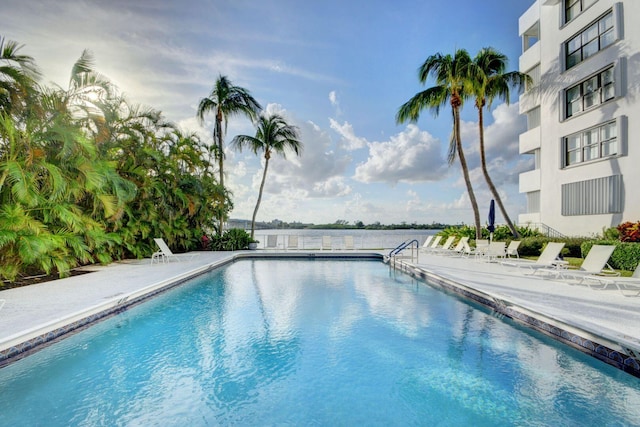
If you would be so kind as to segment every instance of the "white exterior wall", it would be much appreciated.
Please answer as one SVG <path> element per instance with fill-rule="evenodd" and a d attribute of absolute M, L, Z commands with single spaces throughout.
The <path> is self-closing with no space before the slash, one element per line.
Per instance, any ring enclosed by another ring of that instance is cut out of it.
<path fill-rule="evenodd" d="M 568 23 L 563 24 L 564 0 L 537 0 L 519 20 L 519 30 L 521 37 L 538 19 L 540 39 L 535 45 L 530 47 L 520 58 L 520 71 L 527 72 L 539 62 L 541 72 L 540 85 L 521 96 L 520 111 L 523 115 L 536 106 L 540 107 L 540 126 L 520 135 L 520 152 L 527 156 L 540 149 L 539 170 L 520 174 L 520 191 L 524 193 L 540 190 L 540 211 L 520 215 L 519 223 L 523 225 L 528 222 L 545 224 L 567 235 L 592 235 L 623 221 L 640 221 L 640 198 L 637 189 L 640 185 L 640 25 L 637 19 L 640 15 L 640 0 L 599 0 Z M 622 212 L 593 215 L 562 215 L 562 185 L 613 175 L 622 175 Z M 573 165 L 563 168 L 563 137 L 584 130 L 611 120 L 618 120 L 618 155 Z M 570 69 L 565 71 L 564 44 L 612 8 L 614 12 L 614 27 L 618 40 Z M 610 65 L 614 65 L 616 94 L 613 99 L 565 119 L 565 90 Z"/>

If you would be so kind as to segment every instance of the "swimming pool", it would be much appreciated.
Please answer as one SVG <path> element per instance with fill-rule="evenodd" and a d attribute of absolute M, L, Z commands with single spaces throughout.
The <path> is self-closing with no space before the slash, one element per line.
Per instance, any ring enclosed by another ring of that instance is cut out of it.
<path fill-rule="evenodd" d="M 640 388 L 638 379 L 547 338 L 521 328 L 482 309 L 430 287 L 377 261 L 242 260 L 204 275 L 6 367 L 0 370 L 0 425 L 362 425 L 635 425 L 640 419 Z"/>

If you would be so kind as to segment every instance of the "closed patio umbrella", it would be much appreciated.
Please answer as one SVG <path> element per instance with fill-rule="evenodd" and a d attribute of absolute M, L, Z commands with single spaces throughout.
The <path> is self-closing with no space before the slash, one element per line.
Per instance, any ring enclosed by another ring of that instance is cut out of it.
<path fill-rule="evenodd" d="M 495 203 L 493 198 L 490 203 L 489 213 L 488 218 L 488 224 L 487 229 L 489 230 L 490 234 L 490 241 L 494 240 L 493 239 L 493 234 L 495 230 Z"/>

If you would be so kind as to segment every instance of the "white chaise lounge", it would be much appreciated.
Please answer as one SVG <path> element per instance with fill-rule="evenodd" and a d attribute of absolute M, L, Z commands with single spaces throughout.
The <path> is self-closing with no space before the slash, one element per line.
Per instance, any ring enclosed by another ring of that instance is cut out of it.
<path fill-rule="evenodd" d="M 199 255 L 196 253 L 179 254 L 179 255 L 173 253 L 166 243 L 162 238 L 154 238 L 154 240 L 160 251 L 155 252 L 152 256 L 151 260 L 151 264 L 155 263 L 175 261 L 187 261 L 193 259 Z"/>
<path fill-rule="evenodd" d="M 299 239 L 298 235 L 289 235 L 287 240 L 287 244 L 286 249 L 289 250 L 295 249 L 299 249 Z"/>
<path fill-rule="evenodd" d="M 327 250 L 331 251 L 333 249 L 332 244 L 332 240 L 331 236 L 322 236 L 321 250 Z"/>
<path fill-rule="evenodd" d="M 548 242 L 538 259 L 534 261 L 523 259 L 511 259 L 502 261 L 502 265 L 521 268 L 522 267 L 527 268 L 533 271 L 532 275 L 539 270 L 545 270 L 556 269 L 563 266 L 564 263 L 557 259 L 565 245 L 563 242 Z"/>
<path fill-rule="evenodd" d="M 615 286 L 624 296 L 631 297 L 631 296 L 635 297 L 640 296 L 640 262 L 631 277 L 610 277 L 599 275 L 588 275 L 584 278 L 584 282 L 588 284 L 592 282 L 595 284 L 588 286 L 592 288 L 601 290 L 606 289 L 610 285 Z"/>
<path fill-rule="evenodd" d="M 619 276 L 619 273 L 612 269 L 608 264 L 608 260 L 615 249 L 615 245 L 593 245 L 582 264 L 578 269 L 568 269 L 558 270 L 557 276 L 564 279 L 571 278 L 579 280 L 579 283 L 583 283 L 584 279 L 589 276 L 597 276 L 612 277 Z"/>
<path fill-rule="evenodd" d="M 278 247 L 278 235 L 266 235 L 267 239 L 265 249 L 277 249 Z"/>
<path fill-rule="evenodd" d="M 432 248 L 432 252 L 437 253 L 442 253 L 451 250 L 452 245 L 455 240 L 455 236 L 449 236 L 446 241 L 441 245 L 443 246 L 436 246 Z"/>

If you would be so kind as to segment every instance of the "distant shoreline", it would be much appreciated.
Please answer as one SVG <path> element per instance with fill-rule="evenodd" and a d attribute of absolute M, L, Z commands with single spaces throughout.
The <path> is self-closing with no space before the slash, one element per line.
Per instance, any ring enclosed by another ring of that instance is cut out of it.
<path fill-rule="evenodd" d="M 459 225 L 452 225 L 436 223 L 428 224 L 392 224 L 386 225 L 377 223 L 364 225 L 363 223 L 349 224 L 345 221 L 341 221 L 331 224 L 318 224 L 294 222 L 290 223 L 275 220 L 270 223 L 258 222 L 255 226 L 255 231 L 274 230 L 381 230 L 385 231 L 396 230 L 441 230 L 450 227 L 455 227 Z M 236 228 L 249 229 L 251 226 L 251 221 L 247 220 L 235 220 L 233 219 L 228 221 L 227 228 Z"/>

